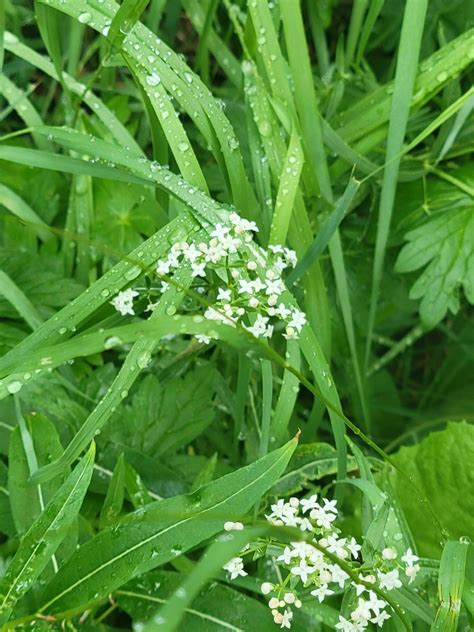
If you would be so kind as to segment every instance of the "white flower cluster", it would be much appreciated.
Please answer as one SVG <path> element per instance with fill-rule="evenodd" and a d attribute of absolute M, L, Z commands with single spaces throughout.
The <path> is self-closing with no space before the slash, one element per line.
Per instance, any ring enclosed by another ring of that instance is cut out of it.
<path fill-rule="evenodd" d="M 401 558 L 402 566 L 398 561 L 398 555 L 394 548 L 386 547 L 369 568 L 360 559 L 361 547 L 354 538 L 341 537 L 334 523 L 338 517 L 337 502 L 313 495 L 308 498 L 299 499 L 294 497 L 286 501 L 281 499 L 271 506 L 271 513 L 265 517 L 271 524 L 298 528 L 312 537 L 310 541 L 297 541 L 284 544 L 274 542 L 274 547 L 280 547 L 280 554 L 274 555 L 274 560 L 280 569 L 279 574 L 283 578 L 277 585 L 265 581 L 261 587 L 262 594 L 269 597 L 268 603 L 275 622 L 282 628 L 291 628 L 293 609 L 302 607 L 301 592 L 316 599 L 321 603 L 328 597 L 342 591 L 352 591 L 351 610 L 347 618 L 341 615 L 335 627 L 342 632 L 360 632 L 367 629 L 371 623 L 381 627 L 391 616 L 387 610 L 390 605 L 378 595 L 378 590 L 389 591 L 401 587 L 400 570 L 404 570 L 410 584 L 420 568 L 416 563 L 419 559 L 409 548 Z M 244 574 L 243 557 L 232 559 L 224 568 L 231 574 L 231 579 Z M 235 528 L 233 523 L 226 523 L 226 529 Z M 355 574 L 361 582 L 354 580 Z"/>
<path fill-rule="evenodd" d="M 204 311 L 205 318 L 231 325 L 239 322 L 256 337 L 270 338 L 273 334 L 275 322 L 280 321 L 286 326 L 284 336 L 288 339 L 298 338 L 306 322 L 305 314 L 297 308 L 288 308 L 280 298 L 285 290 L 282 274 L 285 269 L 296 266 L 296 256 L 294 251 L 280 245 L 270 245 L 266 251 L 253 243 L 253 234 L 259 230 L 254 222 L 244 219 L 235 213 L 229 213 L 230 225 L 217 224 L 211 234 L 209 243 L 181 242 L 173 244 L 166 258 L 157 261 L 156 272 L 159 277 L 169 278 L 185 262 L 190 265 L 192 277 L 202 284 L 208 279 L 207 271 L 214 270 L 219 281 L 213 300 L 214 305 Z M 130 289 L 118 294 L 110 303 L 122 314 L 133 314 L 133 299 L 139 293 Z M 196 335 L 200 343 L 210 343 L 210 336 Z M 160 291 L 164 292 L 169 286 L 169 282 L 162 278 Z M 152 311 L 156 304 L 151 303 L 147 309 Z M 202 293 L 205 289 L 201 287 L 197 289 Z"/>

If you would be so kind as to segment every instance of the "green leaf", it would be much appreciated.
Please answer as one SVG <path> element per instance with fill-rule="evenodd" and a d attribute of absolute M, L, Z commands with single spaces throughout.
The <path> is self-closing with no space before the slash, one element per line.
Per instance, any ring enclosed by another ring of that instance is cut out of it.
<path fill-rule="evenodd" d="M 38 492 L 38 486 L 29 483 L 30 471 L 24 445 L 18 425 L 13 431 L 10 442 L 9 459 L 8 487 L 13 516 L 18 533 L 21 535 L 29 529 L 34 521 L 40 514 L 42 510 Z M 26 418 L 26 422 L 36 456 L 38 466 L 41 466 L 58 457 L 64 452 L 55 427 L 50 420 L 39 413 Z M 69 472 L 65 470 L 62 477 L 42 485 L 41 489 L 44 502 L 47 503 L 58 490 L 60 486 L 64 481 Z"/>
<path fill-rule="evenodd" d="M 119 417 L 112 420 L 104 432 L 111 441 L 129 446 L 152 456 L 161 455 L 179 447 L 183 447 L 201 433 L 214 420 L 213 403 L 215 389 L 216 371 L 207 363 L 188 372 L 182 377 L 178 377 L 160 383 L 155 376 L 149 375 L 145 377 L 133 398 L 130 406 L 125 406 Z"/>
<path fill-rule="evenodd" d="M 53 497 L 22 539 L 19 547 L 3 578 L 0 583 L 0 592 L 2 599 L 0 606 L 0 623 L 5 622 L 10 614 L 12 608 L 18 600 L 27 592 L 46 565 L 68 532 L 69 528 L 76 518 L 89 484 L 93 468 L 95 448 L 93 443 L 88 452 Z"/>
<path fill-rule="evenodd" d="M 116 518 L 120 515 L 122 508 L 124 499 L 125 485 L 124 481 L 125 477 L 123 453 L 118 459 L 112 475 L 102 509 L 101 510 L 99 524 L 100 529 L 102 529 L 114 522 Z"/>
<path fill-rule="evenodd" d="M 191 606 L 187 608 L 181 624 L 183 630 L 191 630 L 195 632 L 221 632 L 226 629 L 232 632 L 244 632 L 250 629 L 258 630 L 264 632 L 272 632 L 275 628 L 268 607 L 256 600 L 243 593 L 214 581 L 195 598 Z M 160 605 L 166 602 L 171 594 L 178 588 L 186 576 L 167 571 L 154 571 L 126 584 L 123 588 L 113 593 L 120 607 L 124 610 L 137 622 L 149 619 Z"/>
<path fill-rule="evenodd" d="M 130 579 L 167 562 L 222 530 L 223 523 L 230 518 L 237 519 L 247 512 L 268 488 L 275 483 L 284 470 L 296 446 L 294 439 L 280 449 L 245 467 L 212 482 L 188 496 L 180 496 L 155 502 L 130 515 L 119 524 L 102 532 L 81 547 L 68 563 L 64 565 L 45 591 L 41 612 L 54 613 L 81 610 L 86 604 L 98 601 Z"/>
<path fill-rule="evenodd" d="M 431 505 L 441 524 L 452 539 L 471 535 L 474 531 L 474 495 L 470 492 L 473 488 L 472 456 L 474 452 L 474 427 L 465 423 L 450 423 L 444 431 L 432 433 L 415 446 L 404 447 L 392 457 L 395 462 L 410 478 Z M 409 489 L 405 478 L 397 472 L 391 474 L 395 491 L 405 515 L 420 554 L 425 556 L 439 558 L 441 551 L 440 543 L 442 536 L 438 527 L 434 524 L 426 503 Z"/>
<path fill-rule="evenodd" d="M 465 575 L 467 556 L 470 541 L 466 538 L 459 541 L 450 541 L 445 546 L 441 558 L 438 579 L 438 594 L 440 603 L 435 620 L 431 628 L 431 632 L 456 632 L 458 625 Z"/>
<path fill-rule="evenodd" d="M 456 314 L 459 309 L 459 289 L 462 287 L 469 302 L 474 305 L 474 206 L 464 208 L 457 208 L 442 213 L 427 221 L 419 227 L 407 233 L 405 237 L 409 243 L 402 248 L 396 263 L 396 272 L 411 272 L 427 266 L 412 287 L 410 294 L 411 299 L 420 299 L 420 315 L 424 324 L 429 327 L 434 327 L 444 318 L 448 310 Z"/>

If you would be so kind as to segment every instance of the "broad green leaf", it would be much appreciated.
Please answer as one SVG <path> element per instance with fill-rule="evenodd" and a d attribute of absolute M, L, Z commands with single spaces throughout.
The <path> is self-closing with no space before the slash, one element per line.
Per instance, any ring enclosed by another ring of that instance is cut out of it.
<path fill-rule="evenodd" d="M 432 433 L 415 446 L 404 447 L 392 457 L 396 464 L 407 474 L 431 505 L 441 524 L 452 539 L 470 536 L 474 533 L 474 495 L 470 492 L 473 488 L 472 456 L 474 452 L 474 426 L 464 423 L 450 423 L 445 430 Z M 398 473 L 392 473 L 394 488 L 419 551 L 421 555 L 437 558 L 440 556 L 442 535 L 433 520 L 425 502 L 409 489 L 405 479 Z"/>
<path fill-rule="evenodd" d="M 193 630 L 193 632 L 220 632 L 225 629 L 231 632 L 245 632 L 252 628 L 264 632 L 272 632 L 275 627 L 268 607 L 244 593 L 214 581 L 202 591 L 187 609 L 181 624 L 183 630 Z M 154 571 L 130 582 L 114 593 L 114 596 L 121 607 L 137 622 L 148 620 L 160 606 L 164 604 L 172 593 L 180 586 L 185 577 L 177 573 L 166 571 Z"/>
<path fill-rule="evenodd" d="M 47 504 L 44 510 L 33 523 L 23 538 L 15 555 L 0 583 L 1 600 L 0 605 L 0 622 L 5 622 L 17 600 L 25 594 L 42 571 L 68 532 L 70 527 L 76 519 L 89 484 L 92 473 L 95 450 L 93 443 L 88 452 Z"/>
<path fill-rule="evenodd" d="M 10 440 L 8 486 L 13 516 L 19 535 L 23 535 L 31 526 L 41 513 L 42 509 L 38 492 L 38 486 L 29 483 L 30 471 L 19 426 L 14 429 Z M 63 451 L 55 426 L 47 418 L 40 414 L 36 414 L 27 417 L 26 422 L 32 441 L 38 466 L 41 466 L 60 456 Z M 66 469 L 60 478 L 42 485 L 41 489 L 43 501 L 47 503 L 57 491 L 69 473 Z"/>
<path fill-rule="evenodd" d="M 132 578 L 167 562 L 221 531 L 226 520 L 242 517 L 269 487 L 275 483 L 284 470 L 296 446 L 294 439 L 280 449 L 245 467 L 210 483 L 188 496 L 180 496 L 155 502 L 130 515 L 119 524 L 102 532 L 81 547 L 45 590 L 41 612 L 54 613 L 79 610 L 89 603 L 98 601 Z"/>
<path fill-rule="evenodd" d="M 411 299 L 420 299 L 420 315 L 424 324 L 428 327 L 434 327 L 445 317 L 448 310 L 455 314 L 458 312 L 460 303 L 459 291 L 462 287 L 469 302 L 474 305 L 474 206 L 464 208 L 455 208 L 433 217 L 417 228 L 407 233 L 406 238 L 410 242 L 403 247 L 397 260 L 395 268 L 397 272 L 411 272 L 427 266 L 412 287 L 410 293 Z"/>

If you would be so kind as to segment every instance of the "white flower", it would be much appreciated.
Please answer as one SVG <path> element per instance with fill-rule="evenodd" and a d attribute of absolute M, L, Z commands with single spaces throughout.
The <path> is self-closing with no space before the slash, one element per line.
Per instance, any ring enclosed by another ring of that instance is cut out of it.
<path fill-rule="evenodd" d="M 126 290 L 119 292 L 117 296 L 111 301 L 110 301 L 114 308 L 122 315 L 134 315 L 133 302 L 134 298 L 140 293 L 130 288 Z"/>
<path fill-rule="evenodd" d="M 309 510 L 311 509 L 318 508 L 319 507 L 319 503 L 317 501 L 318 496 L 315 494 L 306 499 L 306 498 L 301 499 L 300 502 L 302 509 L 303 513 L 305 513 Z"/>
<path fill-rule="evenodd" d="M 300 332 L 307 321 L 304 313 L 300 311 L 295 309 L 293 310 L 291 319 L 288 324 L 291 327 L 295 329 Z"/>
<path fill-rule="evenodd" d="M 299 520 L 299 527 L 301 531 L 312 531 L 314 530 L 312 525 L 310 521 L 306 518 L 302 518 L 300 519 Z"/>
<path fill-rule="evenodd" d="M 406 552 L 401 558 L 402 561 L 406 563 L 409 567 L 414 565 L 414 563 L 418 561 L 419 557 L 414 554 L 411 549 L 412 548 L 408 548 Z"/>
<path fill-rule="evenodd" d="M 162 281 L 161 283 L 160 292 L 163 293 L 168 290 L 169 286 L 169 283 Z"/>
<path fill-rule="evenodd" d="M 253 281 L 248 281 L 244 279 L 240 279 L 239 282 L 239 286 L 238 293 L 240 294 L 245 293 L 250 294 L 252 295 L 254 291 L 254 286 Z"/>
<path fill-rule="evenodd" d="M 290 565 L 291 562 L 293 558 L 298 556 L 298 554 L 294 549 L 290 549 L 290 547 L 286 546 L 282 555 L 280 555 L 277 559 L 277 561 L 281 561 L 288 565 Z"/>
<path fill-rule="evenodd" d="M 300 577 L 303 583 L 306 583 L 308 580 L 308 575 L 314 573 L 317 569 L 313 566 L 308 565 L 305 559 L 301 559 L 298 566 L 291 568 L 291 573 L 295 575 Z"/>
<path fill-rule="evenodd" d="M 372 615 L 371 609 L 369 603 L 365 600 L 359 596 L 358 603 L 358 607 L 351 613 L 351 617 L 353 621 L 362 622 L 365 626 L 369 620 Z"/>
<path fill-rule="evenodd" d="M 196 334 L 195 337 L 197 341 L 203 344 L 209 344 L 212 338 L 203 334 Z"/>
<path fill-rule="evenodd" d="M 317 588 L 312 591 L 311 590 L 311 595 L 317 597 L 320 603 L 325 599 L 325 597 L 335 593 L 333 591 L 329 589 L 327 584 L 323 584 L 318 588 Z"/>
<path fill-rule="evenodd" d="M 333 513 L 337 514 L 338 512 L 336 505 L 337 505 L 337 500 L 333 500 L 329 501 L 328 499 L 324 498 L 322 499 L 325 507 L 323 507 L 325 511 L 333 512 Z"/>
<path fill-rule="evenodd" d="M 188 262 L 194 263 L 198 258 L 202 256 L 202 255 L 201 251 L 197 249 L 194 243 L 192 243 L 183 251 L 184 257 Z"/>
<path fill-rule="evenodd" d="M 194 277 L 200 276 L 201 277 L 205 277 L 205 272 L 206 264 L 205 262 L 197 263 L 195 262 L 191 264 L 191 266 L 192 271 L 191 276 Z"/>
<path fill-rule="evenodd" d="M 341 632 L 358 632 L 359 629 L 360 631 L 360 626 L 351 622 L 346 619 L 341 615 L 339 615 L 339 622 L 335 626 L 336 629 L 341 630 Z"/>
<path fill-rule="evenodd" d="M 326 529 L 331 529 L 331 523 L 338 517 L 334 514 L 326 512 L 324 508 L 319 507 L 312 510 L 309 516 L 314 520 L 316 520 L 317 525 Z"/>
<path fill-rule="evenodd" d="M 377 626 L 382 627 L 385 621 L 389 619 L 390 615 L 385 611 L 382 611 L 378 613 L 372 618 L 371 617 L 371 622 L 377 624 Z"/>
<path fill-rule="evenodd" d="M 268 582 L 264 582 L 261 586 L 261 591 L 263 595 L 266 595 L 270 593 L 274 588 L 273 584 L 272 584 Z"/>
<path fill-rule="evenodd" d="M 283 618 L 282 618 L 280 627 L 283 628 L 291 628 L 291 621 L 293 617 L 293 614 L 291 610 L 285 610 L 283 614 Z"/>
<path fill-rule="evenodd" d="M 279 303 L 281 304 L 275 310 L 275 315 L 279 316 L 282 320 L 286 320 L 291 314 L 291 310 L 286 307 L 283 303 Z"/>
<path fill-rule="evenodd" d="M 220 301 L 225 301 L 230 302 L 232 297 L 232 293 L 230 289 L 227 289 L 219 288 L 217 296 L 217 300 Z"/>
<path fill-rule="evenodd" d="M 244 525 L 240 522 L 233 522 L 229 521 L 224 523 L 224 530 L 228 531 L 237 530 L 242 530 L 244 529 Z"/>
<path fill-rule="evenodd" d="M 290 592 L 286 593 L 285 592 L 283 599 L 287 604 L 291 604 L 295 603 L 296 599 L 296 597 L 294 593 Z"/>
<path fill-rule="evenodd" d="M 156 267 L 156 271 L 158 275 L 168 274 L 170 270 L 170 265 L 168 261 L 166 260 L 159 260 Z"/>
<path fill-rule="evenodd" d="M 277 518 L 281 520 L 290 516 L 293 517 L 296 512 L 296 508 L 292 507 L 290 503 L 286 503 L 283 499 L 279 499 L 276 503 L 271 506 L 272 513 L 266 518 Z"/>
<path fill-rule="evenodd" d="M 223 569 L 229 572 L 231 576 L 231 580 L 235 579 L 239 576 L 246 576 L 247 572 L 243 570 L 242 558 L 238 557 L 233 558 L 223 566 Z"/>
<path fill-rule="evenodd" d="M 347 549 L 350 551 L 354 558 L 358 559 L 359 552 L 361 549 L 361 547 L 353 537 L 352 537 L 350 541 L 346 544 Z"/>
<path fill-rule="evenodd" d="M 253 325 L 245 328 L 256 337 L 261 337 L 259 336 L 267 337 L 271 337 L 274 328 L 270 325 L 268 325 L 269 318 L 258 314 Z"/>
<path fill-rule="evenodd" d="M 222 240 L 227 237 L 230 231 L 230 228 L 219 223 L 218 223 L 215 228 L 211 233 L 211 237 L 214 237 L 218 239 L 218 240 Z"/>
<path fill-rule="evenodd" d="M 284 285 L 280 279 L 273 280 L 267 279 L 265 283 L 266 287 L 265 292 L 267 296 L 274 295 L 278 296 L 285 290 Z"/>
<path fill-rule="evenodd" d="M 269 604 L 268 604 L 271 609 L 275 609 L 279 607 L 280 603 L 279 599 L 275 597 L 273 597 L 269 600 Z"/>
<path fill-rule="evenodd" d="M 382 553 L 382 557 L 387 560 L 395 560 L 397 557 L 397 553 L 393 548 L 387 547 L 383 549 Z"/>
<path fill-rule="evenodd" d="M 369 591 L 369 599 L 367 602 L 370 608 L 373 610 L 374 614 L 377 614 L 388 605 L 383 599 L 379 599 L 377 594 L 373 591 Z"/>
<path fill-rule="evenodd" d="M 327 537 L 328 545 L 327 550 L 332 553 L 336 554 L 339 558 L 343 559 L 347 556 L 347 552 L 344 547 L 346 540 L 345 538 L 338 539 L 337 534 L 333 534 Z"/>
<path fill-rule="evenodd" d="M 282 335 L 287 339 L 297 339 L 298 337 L 296 330 L 293 327 L 287 326 L 284 334 Z"/>
<path fill-rule="evenodd" d="M 415 580 L 416 576 L 420 569 L 420 566 L 417 564 L 413 566 L 407 566 L 405 570 L 405 575 L 409 578 L 409 582 L 408 583 L 410 584 Z"/>
<path fill-rule="evenodd" d="M 340 588 L 344 588 L 345 581 L 350 577 L 342 568 L 336 564 L 329 566 L 332 576 L 332 581 L 340 586 Z"/>
<path fill-rule="evenodd" d="M 399 588 L 403 585 L 399 578 L 399 573 L 397 569 L 384 573 L 379 570 L 377 572 L 379 583 L 381 588 L 389 591 L 395 588 Z"/>

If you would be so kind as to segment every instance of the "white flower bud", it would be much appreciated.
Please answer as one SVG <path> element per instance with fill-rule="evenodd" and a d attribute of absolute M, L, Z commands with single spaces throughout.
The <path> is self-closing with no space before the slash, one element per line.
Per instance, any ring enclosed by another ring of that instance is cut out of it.
<path fill-rule="evenodd" d="M 267 300 L 269 306 L 275 306 L 278 301 L 278 297 L 276 295 L 272 295 L 268 298 L 268 302 Z"/>
<path fill-rule="evenodd" d="M 274 622 L 277 624 L 281 624 L 283 620 L 283 614 L 279 612 L 277 612 L 274 616 Z"/>
<path fill-rule="evenodd" d="M 387 547 L 382 551 L 382 555 L 384 559 L 389 560 L 393 560 L 397 558 L 397 554 L 395 550 L 393 548 Z"/>
<path fill-rule="evenodd" d="M 319 541 L 319 545 L 325 548 L 327 548 L 328 544 L 328 542 L 326 538 L 321 538 Z"/>
<path fill-rule="evenodd" d="M 254 297 L 251 297 L 249 301 L 249 305 L 253 308 L 254 308 L 258 307 L 259 303 L 258 299 Z"/>
<path fill-rule="evenodd" d="M 272 584 L 268 582 L 264 582 L 261 586 L 261 591 L 263 595 L 267 595 L 268 594 L 272 591 L 274 587 L 273 584 Z"/>
<path fill-rule="evenodd" d="M 257 263 L 254 261 L 249 261 L 247 264 L 247 269 L 253 271 L 255 271 L 257 268 Z"/>
<path fill-rule="evenodd" d="M 299 506 L 299 499 L 296 497 L 291 497 L 289 500 L 289 502 L 290 506 L 295 508 Z"/>
<path fill-rule="evenodd" d="M 239 270 L 234 268 L 231 272 L 231 276 L 235 279 L 239 278 L 240 274 Z"/>
<path fill-rule="evenodd" d="M 285 607 L 285 605 L 286 605 L 284 600 L 280 600 L 279 605 L 281 607 Z"/>
<path fill-rule="evenodd" d="M 279 599 L 275 597 L 274 597 L 269 600 L 269 607 L 272 609 L 276 609 L 279 607 L 280 603 Z"/>
<path fill-rule="evenodd" d="M 320 579 L 321 583 L 326 584 L 330 583 L 332 580 L 332 575 L 329 571 L 325 570 L 322 570 L 320 573 Z"/>
<path fill-rule="evenodd" d="M 294 604 L 296 608 L 301 608 L 302 604 L 301 600 L 297 599 L 296 599 Z"/>
<path fill-rule="evenodd" d="M 271 269 L 266 272 L 266 278 L 272 280 L 275 278 L 275 274 L 274 273 Z"/>
<path fill-rule="evenodd" d="M 296 598 L 294 593 L 288 592 L 290 593 L 285 593 L 284 597 L 284 601 L 288 604 L 291 604 L 295 602 Z"/>

